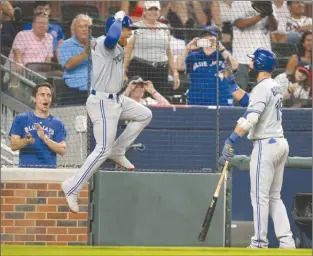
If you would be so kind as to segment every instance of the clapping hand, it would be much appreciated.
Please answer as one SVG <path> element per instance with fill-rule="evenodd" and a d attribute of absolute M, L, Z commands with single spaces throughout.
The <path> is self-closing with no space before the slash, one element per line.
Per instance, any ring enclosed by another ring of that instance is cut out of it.
<path fill-rule="evenodd" d="M 36 141 L 35 140 L 29 132 L 26 132 L 26 135 L 24 139 L 26 140 L 27 144 L 32 144 Z"/>
<path fill-rule="evenodd" d="M 44 129 L 37 123 L 35 123 L 35 126 L 37 130 L 37 134 L 40 139 L 44 140 L 46 136 L 44 132 Z"/>

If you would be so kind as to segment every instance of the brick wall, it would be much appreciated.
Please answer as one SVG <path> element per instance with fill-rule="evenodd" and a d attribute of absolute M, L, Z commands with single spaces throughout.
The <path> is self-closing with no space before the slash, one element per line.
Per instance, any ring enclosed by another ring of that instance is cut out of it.
<path fill-rule="evenodd" d="M 60 188 L 60 183 L 37 183 L 5 182 L 1 184 L 1 242 L 5 244 L 38 245 L 87 245 L 88 193 L 87 186 L 81 192 L 79 198 L 80 211 L 77 215 L 69 212 L 64 195 Z"/>

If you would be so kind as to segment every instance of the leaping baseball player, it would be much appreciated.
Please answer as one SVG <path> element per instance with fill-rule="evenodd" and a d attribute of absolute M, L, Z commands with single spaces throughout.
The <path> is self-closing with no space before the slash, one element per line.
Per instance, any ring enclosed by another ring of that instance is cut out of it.
<path fill-rule="evenodd" d="M 71 211 L 75 213 L 79 212 L 78 201 L 78 194 L 92 176 L 104 162 L 109 158 L 117 164 L 129 170 L 134 170 L 135 168 L 125 156 L 126 148 L 130 146 L 141 132 L 150 122 L 152 117 L 152 113 L 148 108 L 126 96 L 119 94 L 123 86 L 123 74 L 124 48 L 127 44 L 127 40 L 132 34 L 132 30 L 138 29 L 123 11 L 119 11 L 108 19 L 106 23 L 106 36 L 102 36 L 97 39 L 91 51 L 93 66 L 93 75 L 91 93 L 87 100 L 86 105 L 87 111 L 93 124 L 93 132 L 96 142 L 95 150 L 88 157 L 80 169 L 71 177 L 63 182 L 61 187 L 65 194 L 68 205 Z M 131 120 L 122 134 L 115 140 L 119 120 Z"/>
<path fill-rule="evenodd" d="M 223 164 L 226 160 L 230 161 L 234 155 L 234 147 L 237 141 L 247 133 L 249 138 L 253 143 L 253 150 L 251 155 L 250 168 L 250 177 L 251 189 L 250 194 L 253 208 L 254 230 L 254 234 L 249 247 L 254 248 L 268 248 L 268 242 L 267 236 L 268 228 L 268 217 L 270 213 L 273 220 L 276 236 L 279 240 L 280 244 L 280 248 L 295 248 L 295 244 L 290 227 L 289 221 L 284 204 L 281 199 L 281 191 L 285 164 L 289 153 L 289 146 L 287 141 L 284 137 L 282 125 L 282 106 L 283 94 L 286 89 L 271 78 L 271 74 L 277 66 L 277 56 L 272 52 L 265 49 L 259 48 L 251 55 L 247 56 L 252 59 L 249 64 L 250 70 L 254 69 L 258 71 L 257 82 L 250 95 L 238 87 L 234 79 L 234 75 L 227 76 L 233 96 L 242 106 L 247 106 L 247 110 L 243 116 L 239 118 L 235 129 L 225 143 L 220 160 Z"/>

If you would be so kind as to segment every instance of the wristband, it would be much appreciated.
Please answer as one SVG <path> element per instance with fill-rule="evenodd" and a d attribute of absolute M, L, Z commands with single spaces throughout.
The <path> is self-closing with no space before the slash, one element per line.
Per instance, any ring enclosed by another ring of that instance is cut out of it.
<path fill-rule="evenodd" d="M 229 138 L 230 141 L 234 143 L 241 138 L 236 132 L 232 132 L 231 136 Z"/>
<path fill-rule="evenodd" d="M 222 53 L 227 49 L 225 48 L 221 50 L 218 52 Z"/>

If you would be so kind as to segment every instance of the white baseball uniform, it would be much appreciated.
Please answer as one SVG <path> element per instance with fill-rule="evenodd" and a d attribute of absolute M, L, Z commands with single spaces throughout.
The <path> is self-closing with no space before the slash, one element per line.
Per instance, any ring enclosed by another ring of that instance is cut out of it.
<path fill-rule="evenodd" d="M 92 50 L 93 73 L 92 88 L 91 93 L 87 100 L 86 105 L 88 113 L 93 124 L 93 132 L 96 142 L 95 150 L 90 154 L 81 168 L 69 179 L 65 181 L 67 188 L 65 192 L 69 197 L 72 194 L 76 195 L 86 184 L 91 177 L 108 157 L 125 155 L 126 148 L 130 146 L 144 128 L 150 123 L 152 116 L 151 110 L 128 97 L 119 94 L 123 86 L 123 72 L 124 50 L 118 43 L 113 49 L 107 49 L 104 45 L 105 35 L 97 38 L 96 43 Z M 131 120 L 122 134 L 115 140 L 119 120 Z"/>
<path fill-rule="evenodd" d="M 258 247 L 256 248 L 268 247 L 267 233 L 268 229 L 268 215 L 270 214 L 273 220 L 276 236 L 280 242 L 280 248 L 295 248 L 295 243 L 292 237 L 292 233 L 290 229 L 290 225 L 284 204 L 281 199 L 281 191 L 283 179 L 284 168 L 289 152 L 289 146 L 287 141 L 284 137 L 282 125 L 282 105 L 283 95 L 285 88 L 274 81 L 272 78 L 261 80 L 253 89 L 250 95 L 250 101 L 246 112 L 254 112 L 260 114 L 257 124 L 251 129 L 247 138 L 253 141 L 253 149 L 250 164 L 250 177 L 251 189 L 250 193 L 253 208 L 254 230 L 254 236 L 252 237 L 250 247 Z"/>

